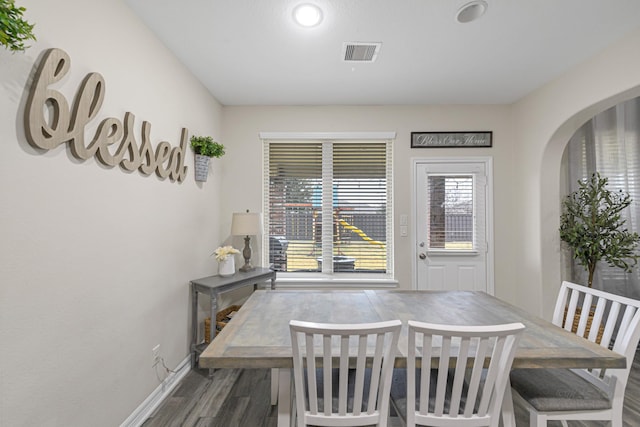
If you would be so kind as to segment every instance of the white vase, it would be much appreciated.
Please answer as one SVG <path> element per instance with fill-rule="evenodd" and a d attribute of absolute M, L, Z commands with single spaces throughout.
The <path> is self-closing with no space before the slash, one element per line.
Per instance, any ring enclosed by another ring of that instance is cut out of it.
<path fill-rule="evenodd" d="M 235 274 L 235 258 L 231 255 L 229 255 L 225 260 L 219 261 L 219 265 L 218 272 L 219 276 L 230 276 L 234 274 Z"/>

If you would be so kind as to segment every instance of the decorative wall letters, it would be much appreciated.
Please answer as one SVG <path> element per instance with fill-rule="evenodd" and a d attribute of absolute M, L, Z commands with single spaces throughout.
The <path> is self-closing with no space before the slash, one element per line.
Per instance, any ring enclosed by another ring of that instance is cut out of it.
<path fill-rule="evenodd" d="M 139 170 L 143 175 L 150 175 L 153 171 L 162 179 L 169 177 L 171 181 L 183 181 L 186 175 L 187 168 L 184 164 L 188 135 L 187 128 L 182 128 L 180 146 L 172 148 L 168 142 L 162 140 L 154 150 L 150 140 L 150 122 L 142 121 L 141 144 L 137 144 L 133 131 L 135 116 L 126 111 L 123 122 L 116 118 L 106 118 L 100 123 L 92 140 L 86 143 L 85 126 L 95 118 L 103 102 L 105 90 L 104 78 L 98 73 L 89 73 L 82 82 L 70 107 L 63 94 L 48 87 L 64 78 L 70 67 L 70 58 L 64 50 L 54 48 L 45 52 L 36 72 L 27 100 L 25 112 L 25 130 L 28 141 L 33 147 L 49 150 L 67 142 L 73 156 L 83 161 L 94 156 L 104 165 L 112 167 L 118 165 L 127 171 Z M 113 153 L 109 147 L 119 142 L 119 146 Z"/>

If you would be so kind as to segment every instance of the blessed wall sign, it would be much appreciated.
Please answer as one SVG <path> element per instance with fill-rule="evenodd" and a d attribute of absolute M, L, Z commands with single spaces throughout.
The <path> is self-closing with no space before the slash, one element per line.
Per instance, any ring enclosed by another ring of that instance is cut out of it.
<path fill-rule="evenodd" d="M 34 80 L 29 92 L 25 112 L 25 129 L 27 140 L 32 146 L 46 150 L 50 150 L 68 142 L 72 155 L 77 159 L 84 160 L 94 157 L 103 164 L 110 167 L 118 165 L 126 171 L 137 171 L 147 176 L 154 172 L 162 179 L 169 177 L 171 181 L 183 182 L 187 169 L 184 163 L 188 137 L 187 128 L 182 128 L 180 144 L 173 148 L 169 142 L 162 141 L 154 148 L 150 141 L 151 123 L 143 121 L 139 144 L 133 133 L 135 117 L 132 113 L 126 112 L 123 121 L 110 117 L 102 120 L 90 141 L 85 128 L 97 115 L 104 99 L 105 85 L 103 77 L 98 73 L 89 73 L 82 82 L 71 105 L 61 93 L 49 87 L 66 76 L 70 66 L 70 57 L 63 50 L 54 48 L 46 51 L 37 69 Z"/>

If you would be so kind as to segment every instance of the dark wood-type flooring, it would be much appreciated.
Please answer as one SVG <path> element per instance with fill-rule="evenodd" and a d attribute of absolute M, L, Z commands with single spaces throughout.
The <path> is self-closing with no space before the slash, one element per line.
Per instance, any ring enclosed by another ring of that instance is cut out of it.
<path fill-rule="evenodd" d="M 276 427 L 276 407 L 270 406 L 270 370 L 264 369 L 220 369 L 215 371 L 212 378 L 208 378 L 208 370 L 195 370 L 190 371 L 172 393 L 143 425 L 145 427 Z M 624 427 L 640 427 L 640 351 L 636 355 L 628 383 L 625 397 L 624 420 Z M 528 414 L 522 409 L 516 406 L 516 422 L 518 427 L 528 426 Z M 603 422 L 569 422 L 570 427 L 596 427 L 609 425 Z M 390 427 L 400 426 L 399 420 L 391 418 Z M 561 426 L 560 422 L 550 422 L 549 427 Z"/>

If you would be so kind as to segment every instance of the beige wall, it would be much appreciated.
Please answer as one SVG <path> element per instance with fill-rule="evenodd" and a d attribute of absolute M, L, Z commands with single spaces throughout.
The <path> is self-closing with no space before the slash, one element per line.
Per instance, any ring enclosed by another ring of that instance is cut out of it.
<path fill-rule="evenodd" d="M 88 72 L 101 72 L 106 82 L 105 102 L 86 135 L 93 136 L 98 121 L 108 117 L 122 118 L 127 110 L 135 114 L 137 140 L 143 120 L 150 121 L 152 145 L 164 140 L 178 146 L 182 126 L 191 132 L 221 137 L 221 107 L 195 78 L 160 44 L 122 1 L 72 0 L 57 2 L 22 0 L 18 3 L 27 8 L 27 18 L 34 23 L 38 41 L 25 53 L 11 54 L 0 48 L 0 284 L 0 426 L 118 426 L 161 384 L 152 365 L 152 347 L 159 343 L 167 366 L 173 369 L 188 356 L 189 280 L 215 273 L 215 261 L 209 256 L 219 241 L 221 161 L 214 161 L 216 169 L 203 186 L 193 180 L 193 155 L 189 148 L 186 161 L 189 168 L 185 182 L 179 183 L 103 167 L 94 158 L 80 163 L 63 147 L 40 153 L 26 143 L 22 118 L 26 88 L 36 58 L 49 47 L 65 49 L 71 59 L 71 71 L 57 87 L 70 102 L 80 82 Z"/>

